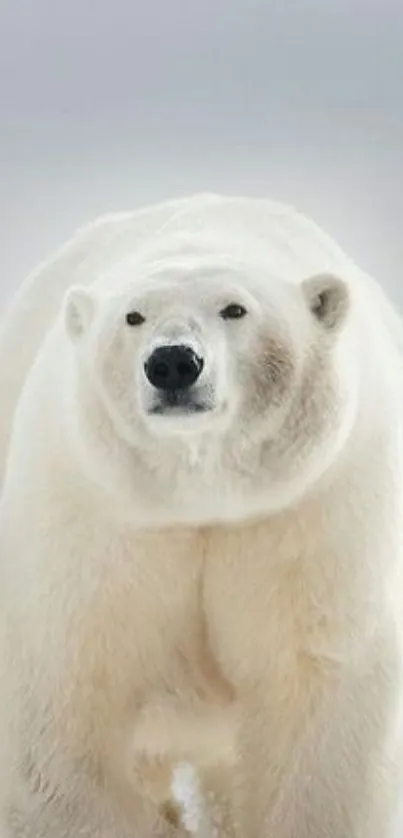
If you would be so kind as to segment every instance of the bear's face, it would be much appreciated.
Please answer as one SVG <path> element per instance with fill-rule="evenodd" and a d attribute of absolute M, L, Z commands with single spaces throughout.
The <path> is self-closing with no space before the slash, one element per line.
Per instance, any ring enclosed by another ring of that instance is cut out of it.
<path fill-rule="evenodd" d="M 349 305 L 347 288 L 340 279 L 330 276 L 313 277 L 298 285 L 275 279 L 250 265 L 223 266 L 222 262 L 179 261 L 153 266 L 132 276 L 126 268 L 112 293 L 71 289 L 65 304 L 65 326 L 75 348 L 77 368 L 120 443 L 149 454 L 150 467 L 158 480 L 158 462 L 165 473 L 175 474 L 176 484 L 188 492 L 187 482 L 195 479 L 194 465 L 189 464 L 197 449 L 198 466 L 210 488 L 213 475 L 220 473 L 223 483 L 250 480 L 260 487 L 271 479 L 271 490 L 306 479 L 325 444 L 330 452 L 339 448 L 352 412 L 347 377 L 340 376 L 336 359 L 340 333 Z"/>

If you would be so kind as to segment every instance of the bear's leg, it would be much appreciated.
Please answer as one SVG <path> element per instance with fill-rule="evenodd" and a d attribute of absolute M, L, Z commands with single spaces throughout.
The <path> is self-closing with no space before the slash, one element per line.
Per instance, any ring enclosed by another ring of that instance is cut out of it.
<path fill-rule="evenodd" d="M 168 819 L 159 816 L 156 808 L 143 799 L 139 798 L 137 811 L 134 803 L 132 816 L 129 822 L 119 816 L 119 807 L 111 806 L 108 802 L 108 791 L 90 789 L 84 777 L 82 784 L 77 777 L 73 785 L 66 783 L 62 790 L 55 789 L 49 784 L 38 786 L 33 790 L 25 784 L 13 784 L 10 795 L 3 801 L 0 813 L 0 838 L 78 838 L 148 838 L 185 838 L 185 831 L 179 831 L 170 824 Z"/>
<path fill-rule="evenodd" d="M 369 671 L 365 663 L 359 662 L 335 682 L 332 689 L 327 686 L 296 704 L 297 719 L 290 720 L 286 728 L 278 707 L 278 718 L 273 718 L 262 704 L 250 708 L 242 735 L 243 751 L 241 775 L 236 785 L 241 791 L 235 802 L 237 817 L 240 823 L 239 838 L 382 838 L 391 838 L 403 758 L 401 719 L 400 664 L 397 656 L 392 662 L 389 649 L 385 648 L 383 657 L 378 658 Z"/>

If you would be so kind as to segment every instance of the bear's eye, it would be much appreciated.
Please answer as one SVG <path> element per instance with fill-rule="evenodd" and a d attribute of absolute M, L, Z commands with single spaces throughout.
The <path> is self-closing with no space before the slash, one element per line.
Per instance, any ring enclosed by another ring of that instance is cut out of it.
<path fill-rule="evenodd" d="M 138 326 L 142 325 L 145 321 L 145 319 L 141 313 L 137 311 L 131 311 L 126 314 L 126 321 L 128 325 L 133 326 Z"/>
<path fill-rule="evenodd" d="M 235 303 L 231 303 L 224 308 L 220 311 L 220 315 L 223 320 L 231 320 L 240 319 L 246 316 L 247 311 L 243 305 Z"/>

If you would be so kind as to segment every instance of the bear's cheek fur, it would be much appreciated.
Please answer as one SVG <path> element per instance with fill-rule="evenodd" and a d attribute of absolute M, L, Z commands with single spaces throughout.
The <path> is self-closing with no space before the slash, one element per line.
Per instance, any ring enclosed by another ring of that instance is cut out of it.
<path fill-rule="evenodd" d="M 118 414 L 121 420 L 131 426 L 139 418 L 140 400 L 139 396 L 140 390 L 140 372 L 139 349 L 135 343 L 129 345 L 125 335 L 117 331 L 109 336 L 109 340 L 96 352 L 94 363 L 94 373 L 99 383 L 99 388 L 109 409 L 114 415 Z"/>
<path fill-rule="evenodd" d="M 258 336 L 248 351 L 247 357 L 239 359 L 240 388 L 243 394 L 243 412 L 251 419 L 269 418 L 270 413 L 276 413 L 284 408 L 290 401 L 297 386 L 298 374 L 297 358 L 293 349 L 280 339 L 264 336 Z"/>

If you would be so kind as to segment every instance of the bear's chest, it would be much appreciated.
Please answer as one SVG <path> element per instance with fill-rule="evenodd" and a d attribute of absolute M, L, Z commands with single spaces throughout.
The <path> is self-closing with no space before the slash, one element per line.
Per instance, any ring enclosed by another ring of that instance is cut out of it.
<path fill-rule="evenodd" d="M 65 649 L 59 669 L 58 687 L 72 706 L 78 725 L 86 732 L 89 720 L 96 718 L 98 731 L 103 725 L 109 729 L 143 702 L 150 693 L 172 688 L 186 676 L 184 663 L 199 643 L 202 551 L 196 534 L 184 532 L 140 535 L 133 541 L 121 542 L 108 558 L 98 556 L 98 573 L 88 574 L 89 583 L 82 581 L 74 606 L 74 618 L 65 634 Z"/>
<path fill-rule="evenodd" d="M 280 689 L 302 670 L 320 646 L 328 642 L 331 619 L 323 607 L 314 602 L 310 576 L 301 560 L 300 546 L 294 534 L 264 524 L 212 532 L 209 539 L 204 570 L 203 602 L 211 647 L 224 676 L 239 690 L 258 684 L 271 689 Z"/>

